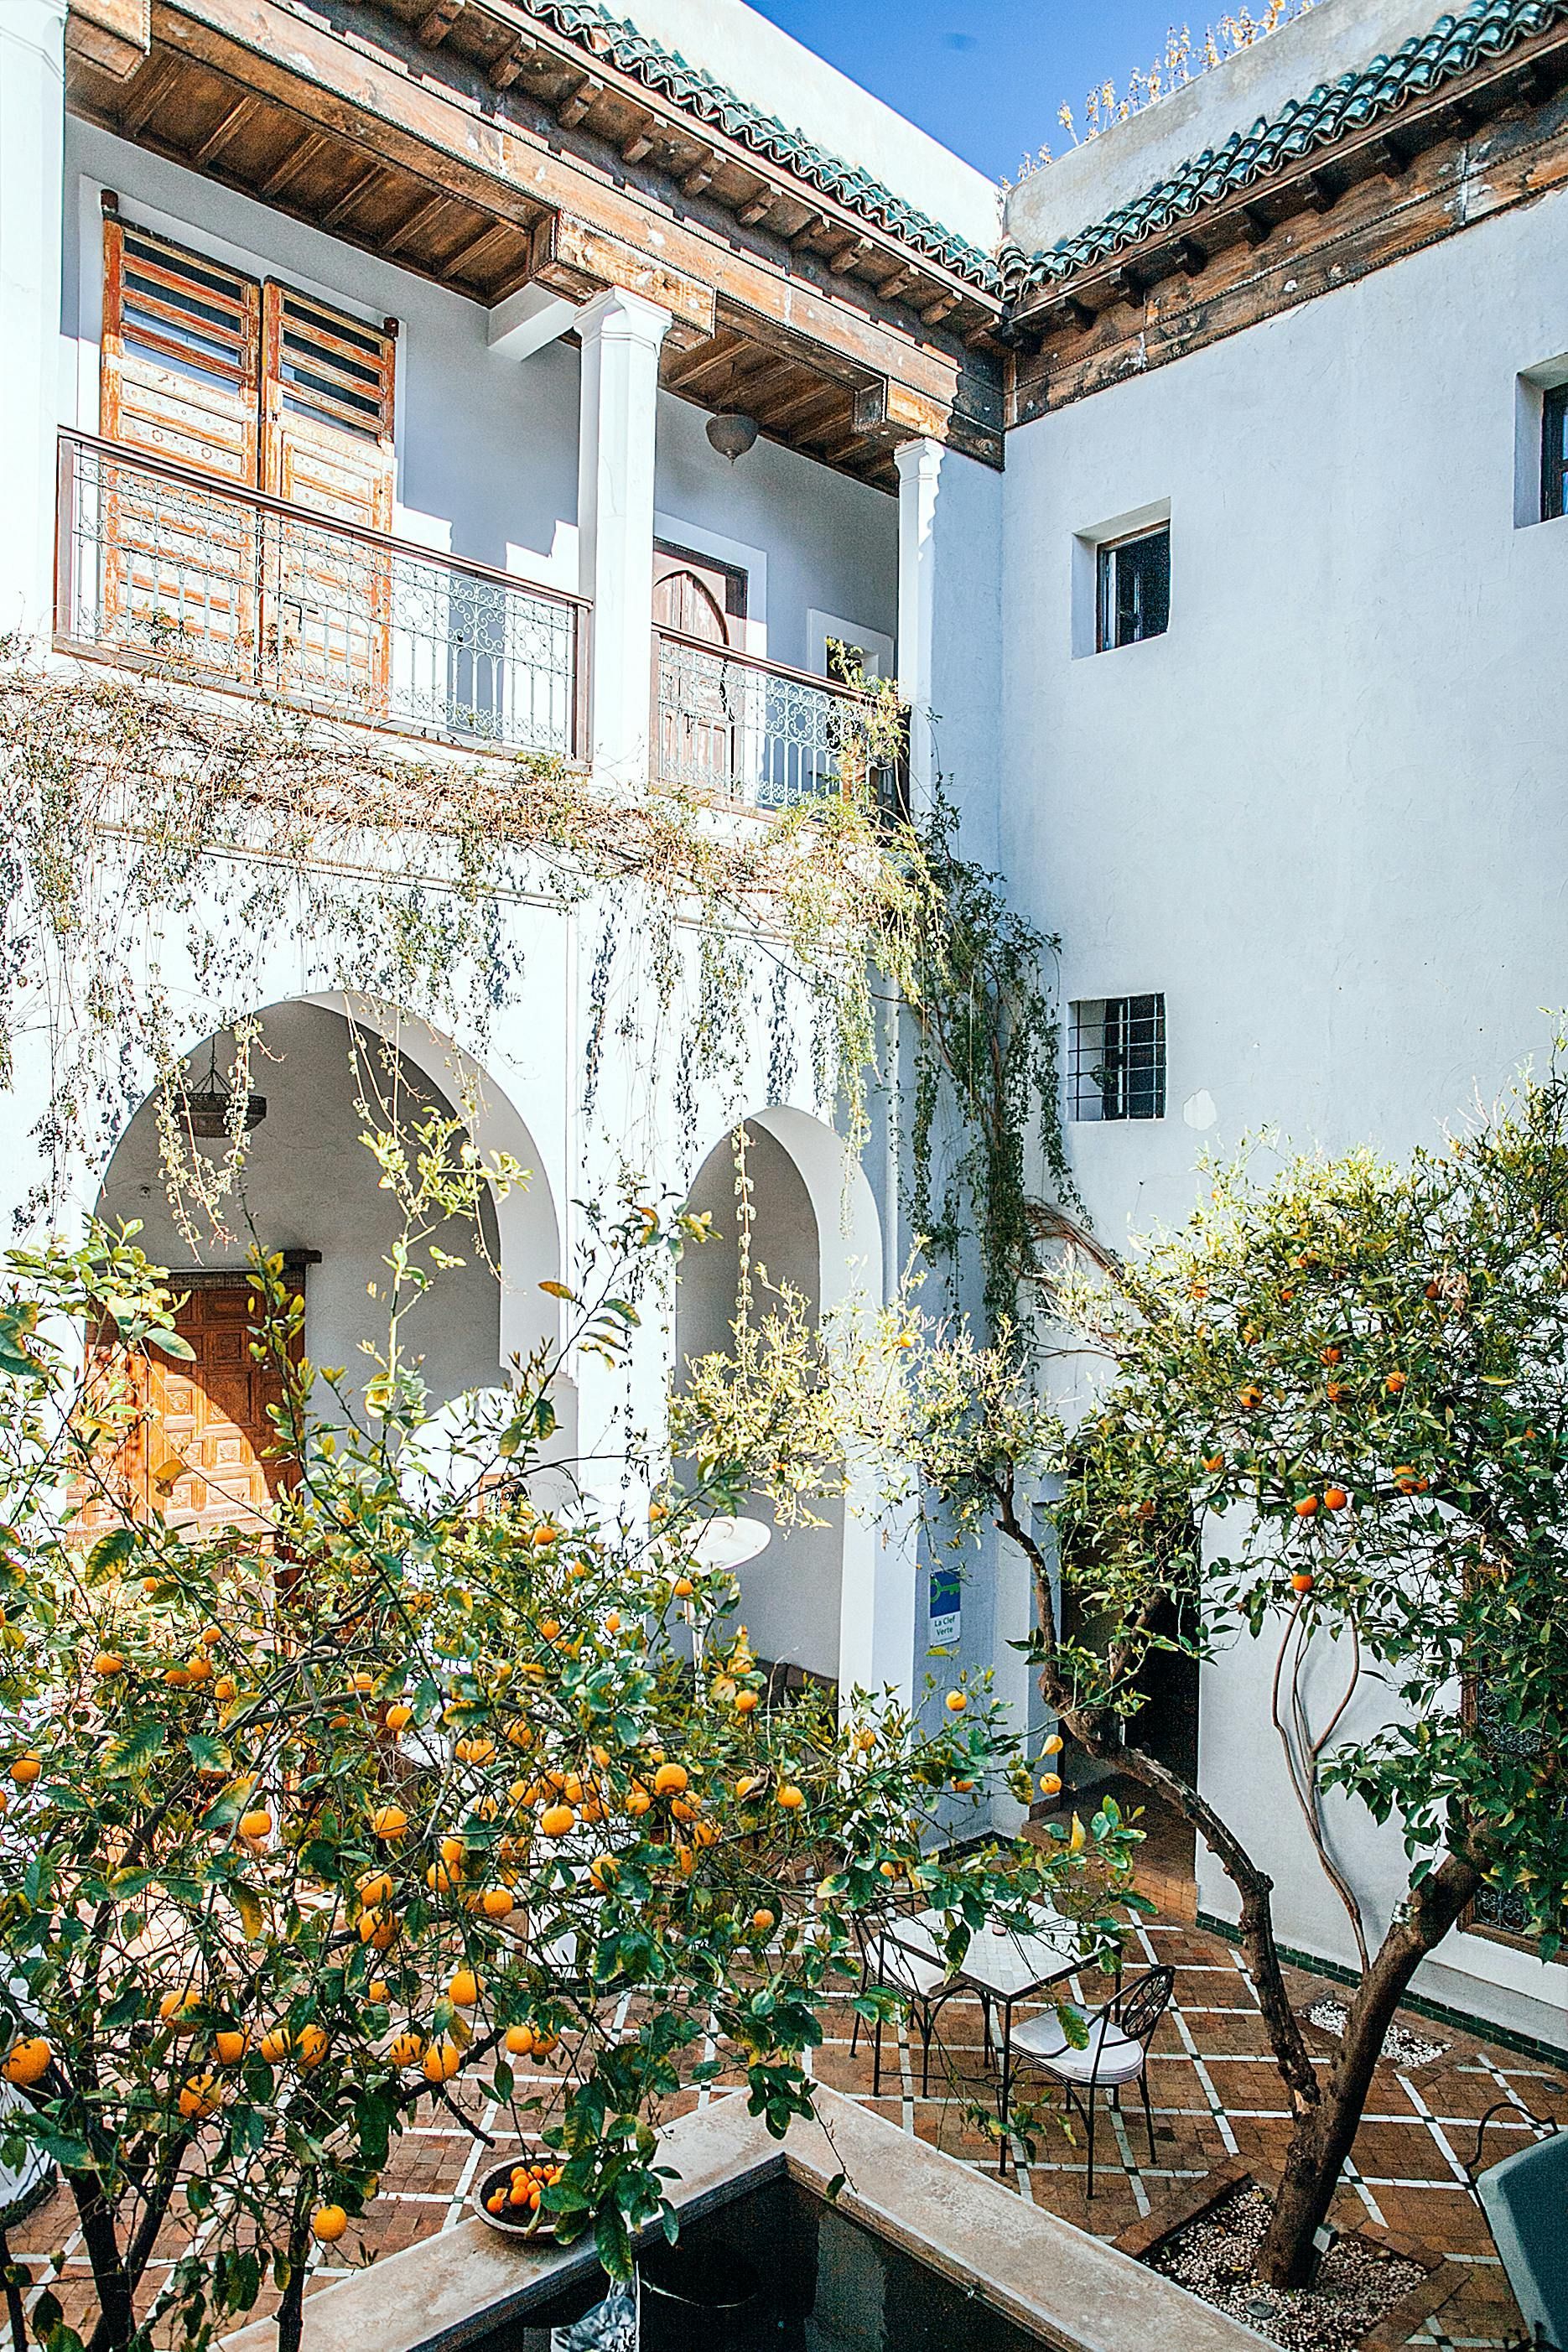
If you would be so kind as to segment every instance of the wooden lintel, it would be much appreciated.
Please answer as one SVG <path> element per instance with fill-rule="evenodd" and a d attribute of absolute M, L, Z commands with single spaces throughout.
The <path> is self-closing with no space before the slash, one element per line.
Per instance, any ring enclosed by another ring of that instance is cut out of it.
<path fill-rule="evenodd" d="M 574 300 L 584 300 L 615 286 L 637 294 L 670 311 L 673 320 L 705 341 L 716 330 L 714 292 L 665 263 L 652 260 L 580 217 L 562 212 L 545 215 L 533 230 L 531 273 L 537 282 Z"/>
<path fill-rule="evenodd" d="M 1116 299 L 1135 308 L 1141 307 L 1146 297 L 1146 286 L 1142 275 L 1127 263 L 1123 263 L 1110 273 L 1105 282 Z"/>
<path fill-rule="evenodd" d="M 1412 159 L 1411 152 L 1395 133 L 1390 132 L 1373 142 L 1368 152 L 1381 175 L 1390 179 L 1400 180 L 1408 171 Z"/>
<path fill-rule="evenodd" d="M 1086 331 L 1097 325 L 1099 314 L 1095 308 L 1075 294 L 1068 294 L 1061 299 L 1060 308 L 1079 330 Z"/>
<path fill-rule="evenodd" d="M 556 110 L 557 120 L 563 128 L 572 128 L 584 120 L 596 100 L 604 95 L 604 84 L 594 75 L 584 75 L 571 94 Z"/>
<path fill-rule="evenodd" d="M 253 93 L 243 93 L 237 97 L 195 151 L 192 159 L 195 165 L 204 166 L 214 161 L 254 116 L 261 105 L 260 100 Z"/>
<path fill-rule="evenodd" d="M 114 81 L 128 81 L 145 63 L 151 47 L 150 0 L 72 0 L 64 32 L 68 57 L 83 61 Z"/>
<path fill-rule="evenodd" d="M 278 192 L 311 160 L 324 150 L 328 143 L 327 134 L 312 131 L 288 152 L 261 184 L 259 193 L 268 198 Z"/>
<path fill-rule="evenodd" d="M 440 46 L 468 5 L 468 0 L 437 0 L 416 29 L 416 37 L 420 46 L 432 50 Z"/>
<path fill-rule="evenodd" d="M 793 247 L 806 244 L 827 226 L 826 215 L 815 210 L 809 210 L 801 223 L 793 230 L 787 233 L 785 241 Z"/>
<path fill-rule="evenodd" d="M 873 249 L 869 239 L 857 237 L 850 239 L 829 257 L 828 266 L 830 273 L 836 276 L 846 275 L 868 258 Z"/>
<path fill-rule="evenodd" d="M 268 0 L 153 0 L 154 37 L 165 52 L 202 63 L 358 147 L 367 161 L 408 173 L 502 220 L 528 229 L 543 213 L 573 217 L 586 236 L 604 239 L 625 257 L 620 265 L 656 300 L 659 283 L 668 284 L 678 338 L 711 335 L 714 297 L 807 350 L 810 363 L 824 375 L 884 374 L 924 401 L 940 422 L 937 436 L 994 467 L 1002 464 L 1000 373 L 955 344 L 917 335 L 875 314 L 868 288 L 841 298 L 842 278 L 816 285 L 739 246 L 729 228 L 693 219 L 619 181 L 617 157 L 608 166 L 532 131 L 479 95 L 409 71 L 359 40 L 353 45 L 313 12 Z M 827 209 L 812 205 L 797 236 L 827 224 Z M 998 308 L 987 296 L 954 293 L 952 306 L 972 298 L 981 310 Z M 774 205 L 799 203 L 795 190 L 778 187 Z M 925 275 L 940 286 L 945 273 L 933 266 Z M 551 45 L 531 26 L 532 47 Z"/>
<path fill-rule="evenodd" d="M 890 278 L 883 280 L 878 289 L 879 298 L 885 301 L 898 300 L 905 298 L 912 288 L 920 282 L 921 274 L 918 268 L 905 264 L 894 272 Z"/>

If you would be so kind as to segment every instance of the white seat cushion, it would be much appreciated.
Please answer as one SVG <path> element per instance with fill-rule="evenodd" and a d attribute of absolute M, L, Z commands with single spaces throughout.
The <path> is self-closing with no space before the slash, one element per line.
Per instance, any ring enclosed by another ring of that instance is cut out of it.
<path fill-rule="evenodd" d="M 950 1982 L 950 1973 L 946 1969 L 907 1950 L 885 1937 L 880 1951 L 882 1981 L 926 2000 Z"/>
<path fill-rule="evenodd" d="M 1117 2085 L 1135 2079 L 1143 2067 L 1144 2046 L 1126 2035 L 1110 2020 L 1100 2016 L 1089 2021 L 1089 2045 L 1080 2050 L 1070 2044 L 1055 2011 L 1016 2026 L 1012 2038 L 1013 2052 L 1076 2085 L 1088 2085 L 1092 2076 L 1097 2084 Z"/>

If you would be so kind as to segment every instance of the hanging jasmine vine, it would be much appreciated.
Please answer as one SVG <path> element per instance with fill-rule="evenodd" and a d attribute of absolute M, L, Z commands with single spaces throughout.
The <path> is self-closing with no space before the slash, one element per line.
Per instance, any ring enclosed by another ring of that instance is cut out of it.
<path fill-rule="evenodd" d="M 772 986 L 770 1080 L 783 1081 L 783 1004 L 796 985 L 808 992 L 816 1090 L 856 1151 L 866 1142 L 882 1002 L 906 1005 L 919 1035 L 912 1090 L 910 1207 L 934 1249 L 954 1255 L 973 1234 L 993 1317 L 1007 1318 L 1034 1250 L 1026 1189 L 1033 1139 L 1051 1182 L 1072 1197 L 1058 1116 L 1050 942 L 1010 911 L 995 881 L 957 857 L 949 804 L 918 825 L 875 809 L 864 789 L 721 826 L 700 798 L 660 790 L 616 796 L 560 762 L 431 753 L 268 704 L 222 698 L 172 676 L 37 668 L 0 641 L 0 747 L 11 819 L 0 848 L 0 1087 L 13 1087 L 19 1051 L 47 1057 L 47 1104 L 34 1131 L 40 1176 L 23 1216 L 48 1215 L 79 1169 L 102 1161 L 154 1078 L 165 1176 L 177 1217 L 216 1216 L 238 1179 L 257 1012 L 281 945 L 300 992 L 343 991 L 401 1006 L 482 1050 L 498 1013 L 523 999 L 530 982 L 511 906 L 559 911 L 590 903 L 605 917 L 583 1020 L 584 1094 L 591 1105 L 601 1068 L 618 948 L 635 940 L 636 997 L 614 1034 L 681 1006 L 672 1053 L 685 1120 L 700 1077 L 716 1078 L 743 1110 L 742 1011 Z M 185 1088 L 193 1016 L 198 1034 L 229 1033 L 236 1128 L 220 1152 L 195 1152 Z M 931 1160 L 949 1101 L 959 1138 L 936 1181 Z M 695 937 L 694 985 L 680 992 L 681 930 Z M 877 723 L 892 735 L 901 723 L 890 689 L 882 689 Z"/>

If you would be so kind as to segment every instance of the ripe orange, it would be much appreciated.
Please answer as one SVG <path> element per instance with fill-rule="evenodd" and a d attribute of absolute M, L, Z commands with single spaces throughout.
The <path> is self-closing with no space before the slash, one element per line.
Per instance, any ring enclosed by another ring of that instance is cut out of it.
<path fill-rule="evenodd" d="M 459 2070 L 463 2062 L 463 2052 L 458 2044 L 448 2038 L 430 2044 L 426 2050 L 422 2063 L 422 2070 L 426 2079 L 433 2084 L 441 2084 L 450 2080 Z"/>
<path fill-rule="evenodd" d="M 231 1703 L 237 1696 L 237 1685 L 232 1678 L 225 1676 L 217 1679 L 215 1684 L 214 1692 L 215 1697 L 223 1704 Z"/>
<path fill-rule="evenodd" d="M 540 1828 L 543 1834 L 552 1839 L 565 1835 L 574 1824 L 575 1815 L 572 1807 L 563 1802 L 558 1802 L 546 1808 L 540 1817 Z"/>
<path fill-rule="evenodd" d="M 776 1923 L 776 1914 L 770 1908 L 763 1906 L 754 1909 L 752 1919 L 752 1927 L 757 1935 L 764 1937 L 771 1934 Z"/>
<path fill-rule="evenodd" d="M 637 1816 L 647 1812 L 651 1807 L 652 1800 L 648 1791 L 639 1784 L 634 1783 L 627 1795 L 626 1801 L 626 1810 L 628 1815 Z"/>
<path fill-rule="evenodd" d="M 955 1714 L 959 1714 L 964 1711 L 968 1703 L 967 1695 L 962 1691 L 955 1690 L 947 1695 L 945 1704 L 948 1710 Z"/>
<path fill-rule="evenodd" d="M 553 1643 L 558 1637 L 562 1629 L 558 1619 L 550 1616 L 542 1622 L 539 1628 L 541 1636 L 546 1643 Z"/>
<path fill-rule="evenodd" d="M 219 2103 L 216 2078 L 210 2073 L 188 2080 L 182 2088 L 177 2102 L 180 2114 L 188 2120 L 204 2120 L 216 2112 Z"/>
<path fill-rule="evenodd" d="M 200 1995 L 193 1986 L 183 1990 L 170 1992 L 163 1997 L 159 2005 L 159 2021 L 170 2024 L 174 2031 L 188 2032 L 196 2031 L 196 2021 L 192 2014 L 199 2006 Z"/>
<path fill-rule="evenodd" d="M 372 1980 L 367 1987 L 367 1997 L 372 2003 L 384 2004 L 390 1998 L 390 1987 L 385 1979 L 378 1978 Z"/>
<path fill-rule="evenodd" d="M 676 1763 L 664 1763 L 659 1765 L 654 1779 L 654 1792 L 658 1795 L 675 1795 L 684 1790 L 689 1786 L 689 1775 L 685 1768 Z"/>
<path fill-rule="evenodd" d="M 361 1942 L 382 1953 L 388 1951 L 396 1938 L 399 1922 L 395 1915 L 374 1909 L 367 1909 L 362 1913 L 357 1926 Z"/>
<path fill-rule="evenodd" d="M 52 2061 L 52 2047 L 45 2037 L 34 2036 L 15 2043 L 0 2068 L 5 2081 L 16 2087 L 26 2088 L 37 2084 L 47 2070 Z"/>
<path fill-rule="evenodd" d="M 1313 1589 L 1314 1579 L 1311 1573 L 1303 1571 L 1293 1575 L 1291 1580 L 1292 1590 L 1299 1595 L 1305 1595 Z"/>
<path fill-rule="evenodd" d="M 748 1715 L 755 1710 L 759 1703 L 759 1694 L 753 1689 L 747 1688 L 737 1691 L 734 1701 L 735 1709 L 738 1714 Z"/>
<path fill-rule="evenodd" d="M 1042 1753 L 1048 1756 L 1055 1756 L 1062 1753 L 1066 1744 L 1063 1737 L 1058 1733 L 1053 1733 L 1042 1744 Z"/>
<path fill-rule="evenodd" d="M 215 2036 L 215 2051 L 219 2061 L 226 2064 L 237 2064 L 244 2056 L 248 2042 L 248 2034 L 243 2028 L 221 2029 Z"/>
<path fill-rule="evenodd" d="M 242 1813 L 239 1823 L 240 1835 L 249 1840 L 258 1841 L 267 1838 L 273 1827 L 273 1818 L 268 1809 L 258 1807 Z"/>
<path fill-rule="evenodd" d="M 444 1863 L 437 1862 L 428 1866 L 426 1874 L 427 1888 L 436 1893 L 447 1893 L 453 1890 L 460 1874 L 453 1872 Z"/>
<path fill-rule="evenodd" d="M 1407 1384 L 1407 1377 L 1403 1371 L 1395 1370 L 1388 1375 L 1384 1382 L 1385 1391 L 1391 1395 L 1399 1395 Z"/>
<path fill-rule="evenodd" d="M 302 2071 L 313 2068 L 326 2054 L 330 2040 L 322 2027 L 312 2021 L 303 2026 L 296 2038 L 294 2049 L 295 2063 Z"/>
<path fill-rule="evenodd" d="M 204 1654 L 198 1654 L 187 1662 L 184 1670 L 187 1683 L 201 1685 L 213 1678 L 215 1671 L 211 1660 Z"/>
<path fill-rule="evenodd" d="M 481 1989 L 480 1982 L 475 1971 L 467 1967 L 461 1967 L 454 1974 L 447 1988 L 447 1996 L 456 2007 L 471 2008 L 478 2004 Z"/>
<path fill-rule="evenodd" d="M 1063 1783 L 1060 1775 L 1054 1772 L 1048 1772 L 1041 1776 L 1038 1783 L 1040 1793 L 1047 1796 L 1056 1796 L 1061 1792 Z"/>
<path fill-rule="evenodd" d="M 385 1805 L 376 1809 L 371 1816 L 370 1826 L 373 1834 L 385 1842 L 395 1842 L 407 1832 L 408 1820 L 405 1811 L 397 1805 Z"/>
<path fill-rule="evenodd" d="M 504 2037 L 506 2050 L 512 2055 L 525 2057 L 532 2053 L 535 2038 L 531 2028 L 526 2024 L 510 2026 Z"/>
<path fill-rule="evenodd" d="M 363 1875 L 358 1882 L 358 1892 L 362 1901 L 367 1907 L 385 1905 L 392 1899 L 395 1890 L 393 1878 L 388 1872 L 373 1870 Z"/>
<path fill-rule="evenodd" d="M 1309 1495 L 1299 1499 L 1294 1506 L 1295 1515 L 1301 1518 L 1309 1518 L 1316 1515 L 1319 1508 L 1319 1497 L 1315 1495 Z"/>
<path fill-rule="evenodd" d="M 790 1783 L 784 1783 L 777 1791 L 777 1801 L 780 1806 L 790 1811 L 798 1810 L 805 1802 L 804 1791 L 796 1785 Z"/>
<path fill-rule="evenodd" d="M 373 1695 L 374 1688 L 374 1678 L 368 1671 L 361 1670 L 356 1672 L 353 1677 L 352 1687 L 355 1695 L 363 1696 Z"/>
<path fill-rule="evenodd" d="M 458 1871 L 466 1863 L 468 1851 L 465 1841 L 454 1836 L 448 1836 L 442 1839 L 438 1849 L 441 1861 L 451 1870 Z"/>
<path fill-rule="evenodd" d="M 1347 1492 L 1342 1487 L 1331 1486 L 1325 1490 L 1323 1497 L 1324 1507 L 1331 1511 L 1337 1511 L 1347 1507 L 1349 1499 Z"/>
<path fill-rule="evenodd" d="M 121 1675 L 125 1669 L 125 1658 L 119 1654 L 108 1650 L 98 1653 L 94 1657 L 92 1669 L 95 1675 L 106 1679 Z"/>
<path fill-rule="evenodd" d="M 292 2046 L 292 2037 L 287 2026 L 279 2025 L 269 2029 L 263 2036 L 258 2046 L 258 2054 L 267 2064 L 275 2066 L 284 2062 L 289 2055 Z"/>
<path fill-rule="evenodd" d="M 414 1710 L 406 1703 L 399 1702 L 387 1708 L 385 1718 L 386 1726 L 395 1734 L 400 1734 L 413 1720 Z"/>
<path fill-rule="evenodd" d="M 480 1905 L 485 1916 L 499 1921 L 509 1916 L 514 1906 L 514 1899 L 509 1888 L 501 1885 L 485 1888 L 480 1898 Z"/>
<path fill-rule="evenodd" d="M 223 1631 L 217 1624 L 210 1624 L 203 1629 L 199 1638 L 204 1646 L 212 1648 L 219 1645 L 223 1639 Z"/>
<path fill-rule="evenodd" d="M 39 1779 L 43 1768 L 41 1759 L 34 1754 L 26 1754 L 16 1759 L 10 1768 L 10 1777 L 15 1784 L 21 1787 L 32 1785 Z"/>
<path fill-rule="evenodd" d="M 1255 1410 L 1262 1402 L 1262 1392 L 1254 1386 L 1246 1386 L 1239 1391 L 1237 1401 L 1244 1410 Z"/>
<path fill-rule="evenodd" d="M 690 1578 L 683 1575 L 672 1580 L 671 1591 L 675 1597 L 682 1599 L 691 1597 L 695 1589 L 693 1581 Z"/>
<path fill-rule="evenodd" d="M 423 2037 L 411 2028 L 406 2028 L 393 2038 L 387 2053 L 390 2063 L 400 2068 L 409 2068 L 418 2063 L 422 2057 L 425 2046 Z"/>
<path fill-rule="evenodd" d="M 601 1853 L 589 1864 L 589 1875 L 594 1884 L 602 1892 L 607 1891 L 618 1872 L 619 1865 L 615 1856 L 608 1853 Z"/>
<path fill-rule="evenodd" d="M 345 2210 L 340 2204 L 329 2203 L 319 2208 L 312 2217 L 311 2227 L 313 2235 L 320 2242 L 333 2243 L 342 2239 L 347 2230 L 349 2218 Z"/>

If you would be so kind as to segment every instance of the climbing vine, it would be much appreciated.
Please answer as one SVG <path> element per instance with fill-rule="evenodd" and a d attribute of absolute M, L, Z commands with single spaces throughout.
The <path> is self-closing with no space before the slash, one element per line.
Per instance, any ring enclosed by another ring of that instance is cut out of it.
<path fill-rule="evenodd" d="M 240 1176 L 258 1007 L 277 992 L 277 957 L 287 953 L 289 992 L 340 992 L 403 1007 L 482 1052 L 498 1013 L 537 992 L 511 908 L 579 909 L 596 929 L 578 1026 L 583 1104 L 591 1112 L 610 1038 L 631 1045 L 648 1067 L 668 1046 L 682 1118 L 695 1120 L 697 1079 L 714 1079 L 743 1110 L 742 1006 L 766 1007 L 772 1077 L 794 1064 L 784 1008 L 795 989 L 806 992 L 816 1093 L 857 1151 L 867 1139 L 884 1006 L 906 1006 L 919 1039 L 910 1102 L 910 1208 L 934 1248 L 956 1255 L 973 1233 L 993 1316 L 1005 1317 L 1033 1255 L 1026 1187 L 1033 1129 L 1050 1181 L 1071 1192 L 1059 1129 L 1049 942 L 1009 911 L 997 883 L 958 857 L 950 805 L 917 824 L 876 806 L 864 755 L 841 795 L 723 823 L 700 796 L 663 789 L 617 795 L 559 761 L 439 753 L 266 702 L 216 697 L 171 668 L 141 677 L 37 667 L 0 642 L 0 747 L 11 819 L 0 845 L 0 1087 L 15 1087 L 21 1061 L 47 1068 L 27 1220 L 54 1211 L 80 1168 L 103 1160 L 154 1079 L 164 1179 L 181 1224 L 220 1215 Z M 217 1150 L 196 1150 L 186 1055 L 193 1032 L 227 1034 L 226 1129 Z M 889 688 L 871 703 L 871 733 L 893 740 L 901 718 Z"/>

